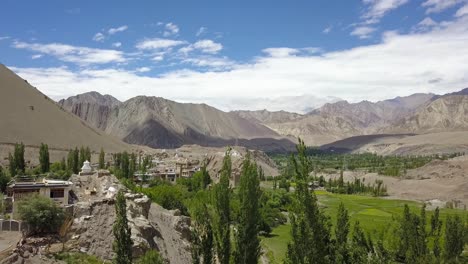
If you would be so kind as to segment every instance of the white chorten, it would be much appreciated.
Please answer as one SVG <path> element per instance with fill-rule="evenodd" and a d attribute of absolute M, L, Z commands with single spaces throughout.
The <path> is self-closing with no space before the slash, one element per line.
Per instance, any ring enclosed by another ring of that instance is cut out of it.
<path fill-rule="evenodd" d="M 91 168 L 90 163 L 87 159 L 83 164 L 83 167 L 81 169 L 81 173 L 91 173 L 92 171 L 92 166 Z"/>

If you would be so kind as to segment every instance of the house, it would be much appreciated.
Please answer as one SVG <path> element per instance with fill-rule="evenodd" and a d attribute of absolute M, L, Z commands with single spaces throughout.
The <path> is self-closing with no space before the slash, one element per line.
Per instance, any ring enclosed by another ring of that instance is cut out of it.
<path fill-rule="evenodd" d="M 11 181 L 7 187 L 7 195 L 11 200 L 13 204 L 13 212 L 15 212 L 17 202 L 31 194 L 38 194 L 42 196 L 50 198 L 59 204 L 63 206 L 70 204 L 69 193 L 73 184 L 73 183 L 69 181 L 57 180 L 45 179 L 47 178 L 36 179 L 32 177 L 24 176 L 18 176 L 15 180 Z"/>

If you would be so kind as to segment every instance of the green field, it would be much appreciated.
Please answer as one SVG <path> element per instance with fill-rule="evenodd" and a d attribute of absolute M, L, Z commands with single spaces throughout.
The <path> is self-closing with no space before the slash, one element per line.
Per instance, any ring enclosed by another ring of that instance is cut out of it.
<path fill-rule="evenodd" d="M 419 212 L 421 208 L 421 204 L 413 201 L 395 200 L 380 198 L 369 196 L 350 195 L 334 194 L 323 191 L 316 191 L 320 206 L 324 208 L 327 215 L 331 217 L 332 224 L 336 223 L 336 217 L 338 205 L 343 202 L 350 216 L 352 226 L 356 220 L 359 220 L 361 227 L 375 238 L 384 235 L 386 231 L 390 231 L 390 226 L 396 222 L 392 219 L 402 214 L 404 204 L 408 204 L 413 212 Z M 282 263 L 286 250 L 287 244 L 290 238 L 289 225 L 283 225 L 274 229 L 271 236 L 262 239 L 262 245 L 266 251 L 268 256 L 273 263 Z M 468 212 L 460 210 L 444 209 L 441 212 L 441 217 L 444 221 L 447 214 L 462 214 L 467 216 Z M 428 210 L 426 219 L 430 219 L 432 212 Z M 387 237 L 392 235 L 386 234 Z"/>

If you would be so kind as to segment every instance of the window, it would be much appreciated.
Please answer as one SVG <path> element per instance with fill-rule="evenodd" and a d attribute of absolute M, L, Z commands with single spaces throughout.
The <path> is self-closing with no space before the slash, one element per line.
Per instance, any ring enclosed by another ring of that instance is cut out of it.
<path fill-rule="evenodd" d="M 50 198 L 64 198 L 64 189 L 51 189 L 50 192 Z"/>

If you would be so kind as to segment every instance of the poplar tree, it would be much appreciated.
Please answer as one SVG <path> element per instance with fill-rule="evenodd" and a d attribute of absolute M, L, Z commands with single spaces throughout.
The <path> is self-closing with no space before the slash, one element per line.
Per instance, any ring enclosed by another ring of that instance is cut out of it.
<path fill-rule="evenodd" d="M 99 156 L 99 169 L 104 169 L 105 167 L 105 153 L 103 149 L 104 148 L 101 148 Z"/>
<path fill-rule="evenodd" d="M 286 263 L 294 264 L 323 263 L 333 263 L 333 254 L 331 244 L 329 219 L 320 211 L 317 203 L 317 199 L 314 192 L 308 189 L 307 180 L 308 176 L 311 171 L 311 163 L 306 154 L 306 146 L 300 138 L 297 147 L 298 156 L 291 159 L 293 164 L 296 183 L 296 189 L 294 193 L 294 197 L 290 212 L 291 226 L 291 233 L 292 239 L 288 246 L 286 258 Z"/>
<path fill-rule="evenodd" d="M 86 152 L 84 147 L 82 146 L 79 151 L 79 159 L 78 164 L 81 165 L 86 161 Z"/>
<path fill-rule="evenodd" d="M 91 152 L 91 151 L 89 147 L 86 147 L 85 150 L 85 160 L 89 160 L 87 161 L 91 162 L 91 157 L 92 159 Z"/>
<path fill-rule="evenodd" d="M 243 163 L 240 181 L 239 192 L 240 208 L 239 223 L 237 227 L 236 238 L 236 245 L 234 257 L 235 259 L 235 263 L 244 264 L 252 264 L 257 263 L 260 255 L 260 240 L 258 236 L 260 225 L 260 221 L 261 217 L 260 212 L 260 198 L 261 194 L 257 169 L 257 165 L 251 161 L 249 153 L 247 155 Z"/>
<path fill-rule="evenodd" d="M 72 169 L 73 173 L 77 174 L 79 173 L 80 165 L 82 165 L 83 163 L 80 164 L 79 159 L 79 151 L 77 146 L 73 152 L 73 165 Z"/>
<path fill-rule="evenodd" d="M 114 263 L 119 264 L 132 264 L 132 248 L 133 242 L 131 239 L 131 230 L 128 225 L 128 221 L 126 213 L 126 202 L 125 197 L 122 191 L 119 191 L 117 195 L 115 205 L 116 219 L 113 226 L 113 234 L 115 239 L 113 245 L 113 249 L 116 254 L 114 261 Z"/>
<path fill-rule="evenodd" d="M 12 154 L 10 152 L 8 157 L 9 163 L 9 172 L 11 177 L 15 177 L 16 175 L 16 167 L 15 160 Z"/>
<path fill-rule="evenodd" d="M 23 143 L 19 143 L 21 144 L 15 144 L 14 154 L 13 159 L 14 159 L 15 171 L 17 173 L 24 173 L 25 171 L 25 158 L 24 160 L 25 147 Z"/>
<path fill-rule="evenodd" d="M 39 159 L 41 171 L 43 173 L 49 172 L 50 168 L 50 163 L 48 146 L 49 145 L 41 143 L 39 154 Z"/>
<path fill-rule="evenodd" d="M 203 191 L 197 193 L 193 200 L 190 214 L 192 219 L 191 223 L 192 227 L 192 264 L 210 264 L 214 263 L 213 246 L 214 246 L 212 225 L 210 217 L 206 217 L 209 215 L 209 192 Z"/>
<path fill-rule="evenodd" d="M 351 263 L 349 253 L 348 242 L 349 224 L 349 217 L 348 212 L 345 208 L 343 203 L 340 203 L 337 214 L 337 221 L 335 229 L 336 243 L 336 263 Z"/>
<path fill-rule="evenodd" d="M 447 262 L 451 262 L 455 261 L 457 263 L 459 257 L 463 251 L 465 242 L 466 234 L 466 230 L 462 218 L 458 215 L 452 216 L 448 215 L 446 219 L 445 231 L 444 255 Z"/>
<path fill-rule="evenodd" d="M 213 230 L 217 257 L 220 264 L 229 264 L 230 262 L 231 251 L 230 236 L 230 194 L 229 179 L 231 175 L 231 169 L 232 165 L 231 162 L 230 149 L 228 149 L 225 154 L 221 171 L 219 183 L 214 186 L 213 191 L 212 202 L 214 211 L 213 214 Z"/>

